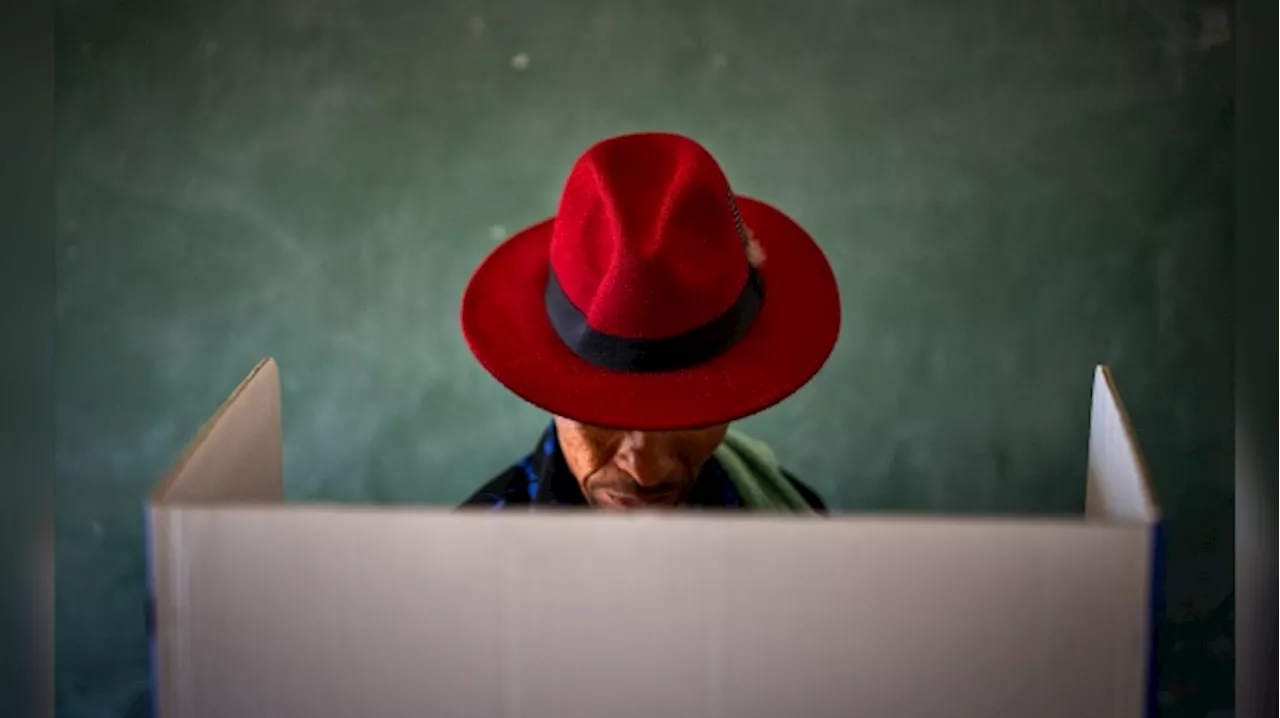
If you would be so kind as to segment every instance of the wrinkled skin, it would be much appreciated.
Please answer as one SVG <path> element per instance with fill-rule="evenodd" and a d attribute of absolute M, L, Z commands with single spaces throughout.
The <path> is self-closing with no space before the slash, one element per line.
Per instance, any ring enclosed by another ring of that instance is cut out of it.
<path fill-rule="evenodd" d="M 569 468 L 578 481 L 584 495 L 591 504 L 606 509 L 624 510 L 640 508 L 677 506 L 685 500 L 701 468 L 724 438 L 728 427 L 724 424 L 692 430 L 657 432 L 630 431 L 594 427 L 556 416 L 555 421 L 560 447 Z"/>

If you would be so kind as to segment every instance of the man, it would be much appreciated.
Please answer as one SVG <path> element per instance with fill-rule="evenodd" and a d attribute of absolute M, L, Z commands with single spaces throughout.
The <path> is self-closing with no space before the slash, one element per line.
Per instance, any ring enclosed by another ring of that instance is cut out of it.
<path fill-rule="evenodd" d="M 728 428 L 731 422 L 768 408 L 800 389 L 818 372 L 834 348 L 841 320 L 836 281 L 824 255 L 807 233 L 783 213 L 759 201 L 734 194 L 713 156 L 692 140 L 673 134 L 647 133 L 610 138 L 590 148 L 572 168 L 555 217 L 518 232 L 489 255 L 474 274 L 463 296 L 460 323 L 476 359 L 510 391 L 554 416 L 532 453 L 479 489 L 464 505 L 508 508 L 537 505 L 590 506 L 608 509 L 685 506 L 813 513 L 826 508 L 815 492 L 780 467 L 769 447 Z"/>

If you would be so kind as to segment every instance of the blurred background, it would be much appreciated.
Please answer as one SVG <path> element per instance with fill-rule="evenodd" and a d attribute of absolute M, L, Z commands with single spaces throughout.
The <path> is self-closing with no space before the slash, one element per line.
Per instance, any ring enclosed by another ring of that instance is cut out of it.
<path fill-rule="evenodd" d="M 533 445 L 547 417 L 508 394 L 469 357 L 457 324 L 459 297 L 473 267 L 506 236 L 553 213 L 565 175 L 579 153 L 600 137 L 640 129 L 690 134 L 715 154 L 738 191 L 778 205 L 807 228 L 827 253 L 842 287 L 843 334 L 828 367 L 801 394 L 745 423 L 839 511 L 1052 514 L 1081 510 L 1092 368 L 1110 364 L 1148 458 L 1168 527 L 1167 620 L 1161 631 L 1161 701 L 1167 716 L 1230 715 L 1232 544 L 1232 9 L 1216 0 L 861 0 L 856 2 L 565 0 L 412 3 L 400 0 L 61 0 L 57 23 L 57 714 L 77 718 L 147 715 L 143 524 L 143 497 L 214 408 L 263 355 L 278 359 L 283 377 L 287 492 L 293 500 L 454 504 Z"/>

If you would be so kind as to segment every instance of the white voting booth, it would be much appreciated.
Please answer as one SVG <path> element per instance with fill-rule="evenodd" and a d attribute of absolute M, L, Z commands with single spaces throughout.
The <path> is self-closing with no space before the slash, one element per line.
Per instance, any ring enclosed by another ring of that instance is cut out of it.
<path fill-rule="evenodd" d="M 157 718 L 560 718 L 583 717 L 778 718 L 787 716 L 1137 718 L 1150 709 L 1149 675 L 1159 519 L 1140 452 L 1107 368 L 1095 373 L 1084 515 L 1064 518 L 835 516 L 823 519 L 738 513 L 463 512 L 440 508 L 291 504 L 283 502 L 279 379 L 275 362 L 265 359 L 214 414 L 150 497 L 148 508 L 154 695 Z"/>

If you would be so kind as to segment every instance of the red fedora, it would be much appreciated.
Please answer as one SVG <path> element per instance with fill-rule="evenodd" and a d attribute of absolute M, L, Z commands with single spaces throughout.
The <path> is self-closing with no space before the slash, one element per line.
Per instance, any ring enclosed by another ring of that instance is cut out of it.
<path fill-rule="evenodd" d="M 472 277 L 462 298 L 461 325 L 469 347 L 481 364 L 514 394 L 551 413 L 592 425 L 640 430 L 676 430 L 729 422 L 768 408 L 796 391 L 815 375 L 831 353 L 839 332 L 840 310 L 836 281 L 826 258 L 808 234 L 785 214 L 761 202 L 735 195 L 713 156 L 692 140 L 673 134 L 648 133 L 619 136 L 595 144 L 576 162 L 566 183 L 556 216 L 519 232 L 491 252 Z"/>

